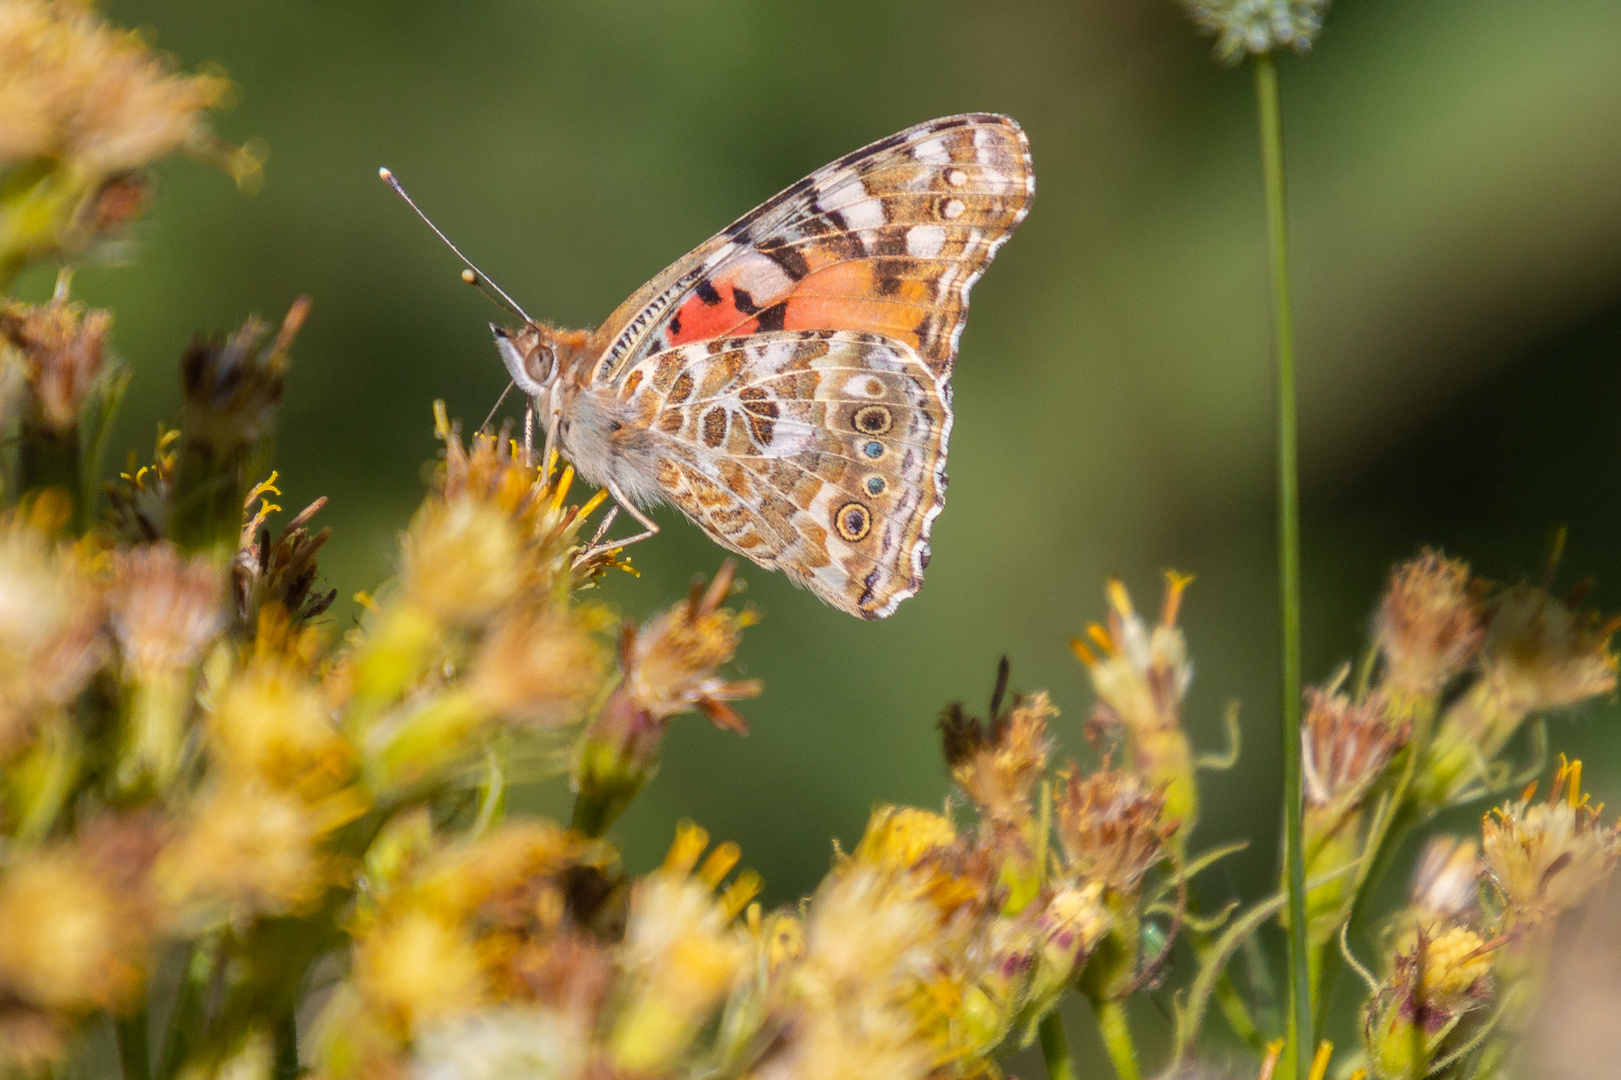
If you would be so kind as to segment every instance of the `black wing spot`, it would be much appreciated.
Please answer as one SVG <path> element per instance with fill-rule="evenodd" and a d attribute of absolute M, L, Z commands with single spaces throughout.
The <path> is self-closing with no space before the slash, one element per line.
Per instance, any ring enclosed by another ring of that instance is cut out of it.
<path fill-rule="evenodd" d="M 716 306 L 722 302 L 722 296 L 708 278 L 703 278 L 695 287 L 695 293 L 706 306 Z"/>
<path fill-rule="evenodd" d="M 767 308 L 760 311 L 756 317 L 759 331 L 777 331 L 785 328 L 785 318 L 787 311 L 787 303 L 780 303 Z"/>

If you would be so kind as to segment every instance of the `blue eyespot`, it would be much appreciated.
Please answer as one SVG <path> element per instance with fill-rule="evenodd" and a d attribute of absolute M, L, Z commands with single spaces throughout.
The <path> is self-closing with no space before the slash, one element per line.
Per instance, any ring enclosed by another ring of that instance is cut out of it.
<path fill-rule="evenodd" d="M 875 440 L 866 443 L 864 447 L 864 452 L 869 458 L 876 459 L 882 456 L 884 451 L 881 443 Z"/>
<path fill-rule="evenodd" d="M 885 488 L 885 482 L 882 477 L 874 476 L 867 479 L 865 486 L 870 495 L 876 496 L 881 494 Z"/>

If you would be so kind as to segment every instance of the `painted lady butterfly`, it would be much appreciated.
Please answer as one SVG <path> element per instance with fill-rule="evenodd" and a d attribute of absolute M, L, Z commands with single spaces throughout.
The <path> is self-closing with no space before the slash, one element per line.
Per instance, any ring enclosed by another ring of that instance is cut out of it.
<path fill-rule="evenodd" d="M 721 545 L 785 575 L 843 611 L 869 620 L 886 617 L 919 589 L 930 558 L 929 529 L 945 503 L 947 442 L 952 423 L 950 378 L 972 286 L 1028 211 L 1034 183 L 1028 140 L 1012 118 L 968 113 L 922 123 L 839 159 L 783 191 L 675 263 L 630 297 L 595 332 L 563 330 L 531 320 L 515 334 L 492 324 L 497 346 L 513 380 L 532 400 L 548 437 L 586 479 L 606 489 L 647 531 L 612 546 L 643 540 L 659 529 L 639 508 L 671 502 Z"/>

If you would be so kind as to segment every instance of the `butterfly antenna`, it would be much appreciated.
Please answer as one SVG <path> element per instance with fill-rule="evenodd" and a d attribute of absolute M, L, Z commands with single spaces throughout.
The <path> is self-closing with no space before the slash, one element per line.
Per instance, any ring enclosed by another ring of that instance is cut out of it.
<path fill-rule="evenodd" d="M 379 177 L 400 196 L 465 265 L 461 280 L 480 288 L 493 301 L 528 323 L 535 322 L 512 298 L 477 267 L 419 207 L 388 168 L 383 167 L 379 169 Z"/>

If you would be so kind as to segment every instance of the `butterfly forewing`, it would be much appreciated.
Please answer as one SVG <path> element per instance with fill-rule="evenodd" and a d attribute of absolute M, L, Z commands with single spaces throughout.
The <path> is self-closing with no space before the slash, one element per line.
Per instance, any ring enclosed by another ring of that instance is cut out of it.
<path fill-rule="evenodd" d="M 845 331 L 768 331 L 667 349 L 633 366 L 622 383 L 631 412 L 651 433 L 660 458 L 657 477 L 667 497 L 722 544 L 805 585 L 836 607 L 865 618 L 881 618 L 918 589 L 929 558 L 928 530 L 943 505 L 945 451 L 951 420 L 948 385 L 909 346 L 879 335 Z"/>
<path fill-rule="evenodd" d="M 739 220 L 659 276 L 611 316 L 598 335 L 601 356 L 593 376 L 598 381 L 619 380 L 638 360 L 677 345 L 775 330 L 855 330 L 882 334 L 911 347 L 936 374 L 950 373 L 972 286 L 1028 209 L 1034 182 L 1026 138 L 1014 120 L 994 114 L 970 114 L 927 122 L 870 145 L 815 172 Z"/>

